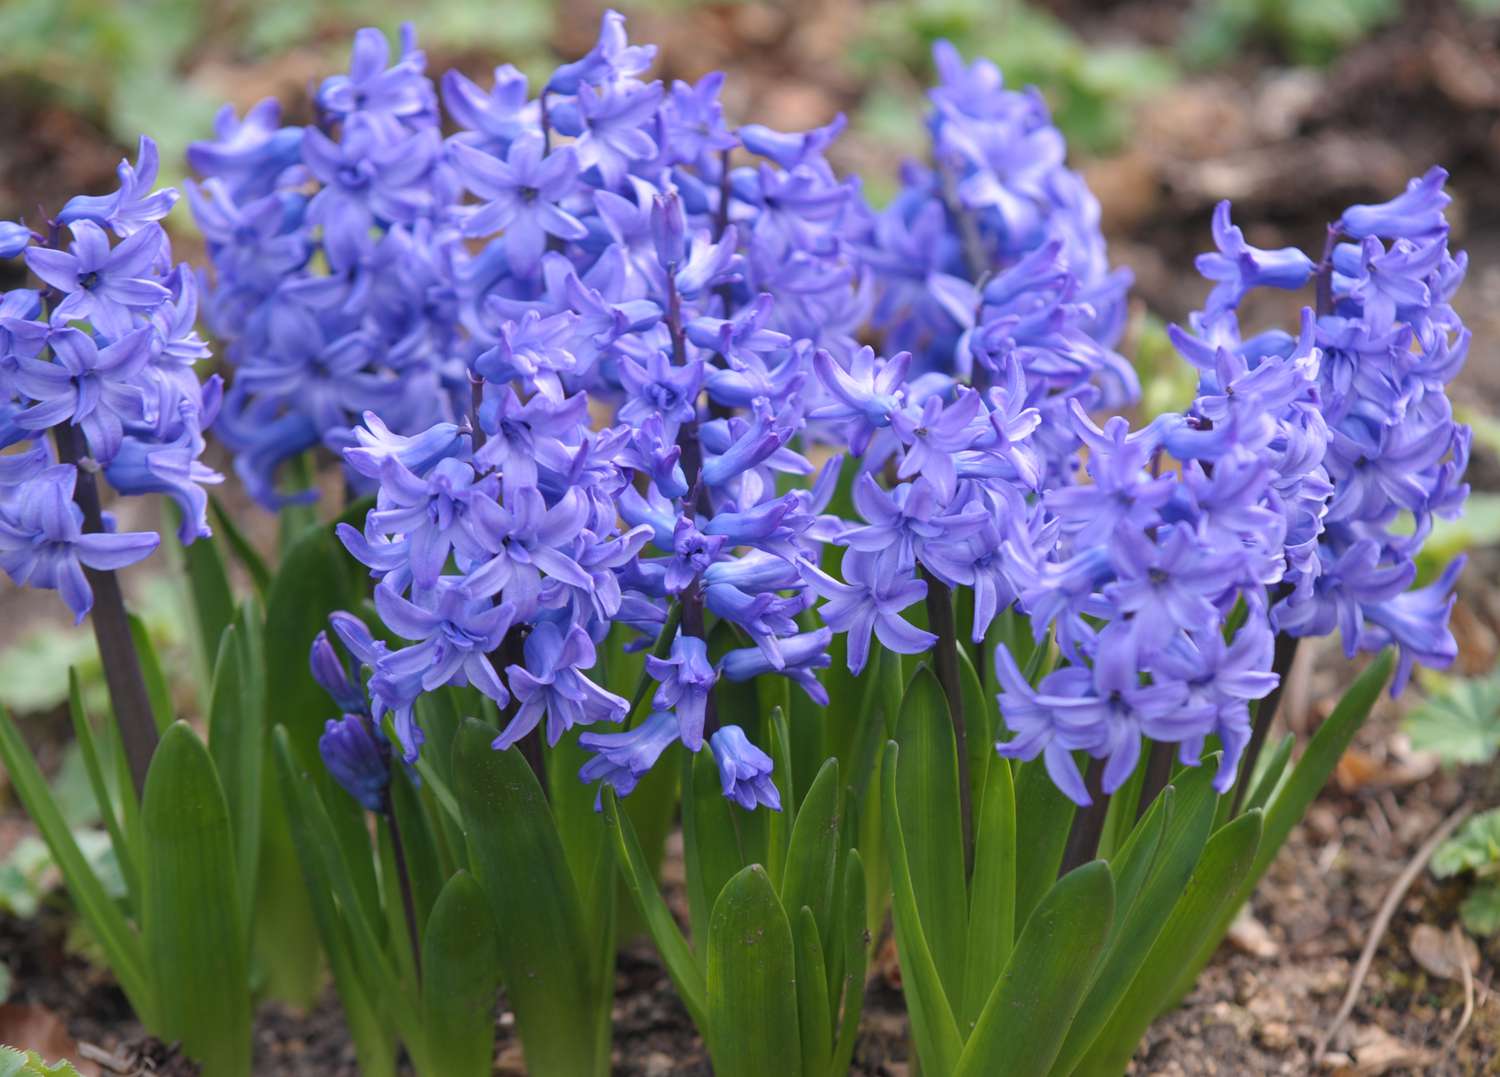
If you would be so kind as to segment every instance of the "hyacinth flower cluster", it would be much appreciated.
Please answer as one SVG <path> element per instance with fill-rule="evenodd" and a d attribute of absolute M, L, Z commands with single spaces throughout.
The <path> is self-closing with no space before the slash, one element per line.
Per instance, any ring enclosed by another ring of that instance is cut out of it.
<path fill-rule="evenodd" d="M 375 607 L 400 647 L 377 641 L 352 617 L 333 626 L 365 669 L 367 721 L 391 712 L 404 759 L 421 751 L 416 699 L 444 685 L 474 685 L 505 717 L 496 748 L 587 726 L 584 777 L 627 794 L 673 743 L 713 749 L 727 797 L 776 807 L 769 756 L 715 716 L 716 682 L 787 675 L 821 703 L 833 636 L 858 674 L 876 642 L 901 655 L 934 650 L 954 591 L 972 592 L 971 642 L 993 653 L 1007 757 L 1044 760 L 1054 782 L 1079 804 L 1116 790 L 1139 764 L 1144 737 L 1195 763 L 1209 741 L 1223 749 L 1216 785 L 1228 790 L 1252 736 L 1251 709 L 1286 673 L 1277 641 L 1341 629 L 1348 650 L 1400 646 L 1403 670 L 1452 657 L 1446 622 L 1453 574 L 1413 591 L 1414 559 L 1434 515 L 1458 510 L 1468 441 L 1443 395 L 1468 341 L 1447 303 L 1464 265 L 1446 252 L 1440 172 L 1386 206 L 1353 207 L 1334 228 L 1324 258 L 1250 247 L 1222 206 L 1201 272 L 1215 285 L 1206 307 L 1172 337 L 1201 380 L 1193 406 L 1133 431 L 1122 416 L 1139 386 L 1118 352 L 1129 275 L 1109 267 L 1095 204 L 1036 93 L 1005 89 L 997 68 L 938 46 L 930 165 L 907 165 L 899 195 L 878 212 L 824 158 L 844 123 L 796 134 L 725 123 L 717 73 L 693 84 L 647 81 L 654 49 L 630 45 L 612 12 L 590 54 L 557 70 L 535 94 L 515 69 L 499 68 L 489 89 L 451 71 L 434 87 L 409 33 L 393 61 L 380 34 L 360 33 L 349 73 L 322 84 L 313 127 L 279 127 L 273 102 L 219 121 L 219 138 L 191 151 L 204 182 L 190 192 L 218 272 L 210 313 L 238 367 L 220 427 L 256 495 L 278 505 L 277 466 L 315 444 L 341 450 L 353 488 L 376 490 L 374 509 L 341 538 L 376 579 Z M 604 685 L 599 650 L 617 624 L 649 647 L 650 713 L 625 730 L 629 701 Z M 1235 312 L 1249 289 L 1309 286 L 1318 294 L 1297 332 L 1240 337 Z M 1033 686 L 991 630 L 1008 609 L 1029 618 L 1039 641 L 1056 641 L 1057 665 Z M 709 627 L 727 623 L 740 645 L 711 652 Z"/>
<path fill-rule="evenodd" d="M 85 569 L 108 571 L 149 557 L 160 541 L 154 532 L 120 532 L 99 513 L 96 474 L 121 495 L 165 494 L 181 509 L 180 538 L 185 544 L 208 534 L 206 487 L 221 479 L 201 462 L 205 429 L 215 418 L 223 392 L 216 376 L 201 382 L 193 366 L 209 352 L 196 327 L 198 287 L 193 271 L 173 261 L 169 240 L 159 223 L 178 199 L 173 189 L 153 190 L 159 162 L 155 142 L 142 137 L 137 162 L 119 165 L 120 188 L 112 195 L 71 198 L 41 234 L 15 222 L 0 227 L 0 258 L 21 259 L 37 283 L 0 294 L 0 449 L 10 450 L 0 460 L 0 566 L 19 584 L 56 590 L 80 622 L 95 602 Z"/>

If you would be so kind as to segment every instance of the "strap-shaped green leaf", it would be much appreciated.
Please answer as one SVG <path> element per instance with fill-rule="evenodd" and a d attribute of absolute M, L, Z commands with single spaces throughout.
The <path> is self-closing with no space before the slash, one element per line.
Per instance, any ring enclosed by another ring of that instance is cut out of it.
<path fill-rule="evenodd" d="M 960 645 L 957 649 L 959 660 L 960 684 L 964 717 L 972 803 L 978 811 L 990 767 L 998 757 L 995 752 L 996 728 L 998 721 L 998 710 L 995 696 L 985 691 L 970 656 L 968 647 Z M 972 593 L 965 589 L 959 592 L 959 597 Z"/>
<path fill-rule="evenodd" d="M 308 654 L 316 634 L 325 629 L 330 612 L 349 606 L 352 598 L 347 585 L 349 558 L 340 551 L 330 528 L 320 527 L 304 532 L 285 555 L 267 598 L 265 636 L 266 686 L 267 698 L 275 701 L 277 721 L 287 728 L 299 759 L 316 759 L 316 746 L 326 719 L 331 716 L 328 697 L 312 678 L 308 666 Z"/>
<path fill-rule="evenodd" d="M 706 1030 L 706 983 L 702 969 L 662 897 L 654 875 L 650 870 L 630 819 L 621 809 L 617 798 L 610 789 L 604 792 L 604 807 L 615 834 L 623 880 L 644 920 L 680 997 L 700 1031 Z"/>
<path fill-rule="evenodd" d="M 892 908 L 898 952 L 914 1042 L 924 1073 L 952 1073 L 963 1046 L 953 1007 L 945 989 L 924 930 L 924 923 L 917 904 L 900 806 L 897 798 L 899 745 L 893 740 L 887 744 L 881 769 L 882 803 L 887 855 L 890 866 L 893 897 Z"/>
<path fill-rule="evenodd" d="M 798 1021 L 797 982 L 792 933 L 788 919 L 762 866 L 752 863 L 729 880 L 715 902 L 709 925 L 707 973 L 707 1042 L 717 1077 L 799 1077 L 803 1073 Z"/>
<path fill-rule="evenodd" d="M 148 976 L 143 942 L 108 895 L 84 857 L 62 815 L 43 776 L 8 712 L 0 707 L 0 758 L 11 784 L 27 814 L 40 833 L 62 875 L 71 898 L 104 951 L 109 964 L 136 1013 L 149 1028 L 155 1025 L 155 999 Z M 128 789 L 129 777 L 122 769 L 120 779 Z"/>
<path fill-rule="evenodd" d="M 947 997 L 955 1007 L 962 998 L 968 916 L 956 743 L 946 697 L 935 675 L 925 666 L 918 668 L 907 689 L 897 720 L 895 739 L 901 747 L 902 766 L 896 777 L 896 795 L 917 912 Z"/>
<path fill-rule="evenodd" d="M 70 717 L 93 795 L 102 820 L 111 839 L 111 844 L 125 884 L 131 908 L 139 908 L 140 897 L 138 873 L 132 848 L 117 818 L 98 749 L 98 740 L 87 714 L 82 697 L 80 683 L 75 669 L 70 667 L 68 672 Z"/>
<path fill-rule="evenodd" d="M 747 864 L 736 827 L 735 808 L 723 795 L 719 770 L 709 750 L 684 756 L 682 819 L 685 867 L 689 904 L 690 924 L 700 963 L 706 970 L 707 952 L 701 941 L 706 938 L 710 914 L 725 884 Z"/>
<path fill-rule="evenodd" d="M 976 823 L 976 847 L 969 908 L 963 1000 L 960 1015 L 961 1028 L 966 1034 L 973 1028 L 993 986 L 1006 965 L 1015 940 L 1016 850 L 1016 808 L 1009 761 L 997 757 L 989 767 Z"/>
<path fill-rule="evenodd" d="M 264 600 L 270 590 L 271 576 L 264 560 L 239 527 L 232 513 L 226 510 L 217 498 L 210 496 L 210 502 L 216 534 L 225 537 L 231 551 L 247 572 L 257 593 Z"/>
<path fill-rule="evenodd" d="M 215 538 L 211 536 L 202 536 L 180 549 L 189 589 L 203 663 L 212 663 L 219 651 L 221 636 L 235 618 L 235 602 L 226 569 Z M 180 518 L 180 511 L 173 514 Z"/>
<path fill-rule="evenodd" d="M 1101 956 L 1113 916 L 1114 886 L 1107 863 L 1095 860 L 1069 873 L 1056 883 L 1028 919 L 1000 981 L 996 985 L 953 1071 L 954 1077 L 1042 1077 L 1049 1072 Z"/>
<path fill-rule="evenodd" d="M 818 928 L 820 948 L 826 939 L 832 946 L 833 905 L 837 880 L 835 875 L 841 826 L 839 767 L 837 760 L 829 759 L 823 765 L 810 788 L 794 824 L 784 876 L 781 885 L 781 899 L 786 909 L 810 908 Z"/>
<path fill-rule="evenodd" d="M 337 872 L 328 855 L 335 847 L 318 845 L 316 818 L 321 813 L 312 784 L 299 774 L 285 729 L 277 726 L 271 740 L 282 797 L 268 798 L 268 803 L 286 798 L 293 808 L 282 816 L 292 821 L 287 838 L 293 843 L 301 874 L 291 884 L 303 886 L 309 897 L 311 914 L 330 967 L 362 1074 L 368 1077 L 393 1077 L 395 1070 L 395 1037 L 392 1021 L 381 1004 L 400 1003 L 399 992 L 379 992 L 379 986 L 390 981 L 381 977 L 395 973 L 381 970 L 383 955 L 375 951 L 373 937 L 368 942 L 369 949 L 361 949 L 366 932 L 345 916 L 337 894 L 354 892 L 352 887 L 339 888 L 334 880 Z M 397 1017 L 396 1023 L 409 1031 L 416 1027 L 415 1015 L 404 1021 Z"/>
<path fill-rule="evenodd" d="M 1282 738 L 1264 765 L 1262 772 L 1245 803 L 1244 811 L 1264 807 L 1269 801 L 1272 794 L 1277 788 L 1289 764 L 1296 737 L 1289 733 Z"/>
<path fill-rule="evenodd" d="M 865 928 L 866 915 L 865 904 L 866 885 L 861 854 L 852 848 L 847 854 L 841 887 L 843 897 L 839 944 L 843 948 L 842 1002 L 838 1039 L 828 1073 L 829 1077 L 843 1077 L 848 1073 L 857 1038 L 865 991 L 871 936 Z M 835 998 L 830 1001 L 836 1005 L 839 999 Z"/>
<path fill-rule="evenodd" d="M 186 1052 L 217 1077 L 249 1076 L 251 1059 L 250 1002 L 241 898 L 228 809 L 209 751 L 186 724 L 178 722 L 166 731 L 153 757 L 142 800 L 143 860 L 144 866 L 142 932 L 157 997 L 159 1035 L 182 1042 Z"/>
<path fill-rule="evenodd" d="M 251 699 L 243 666 L 245 654 L 239 625 L 229 625 L 220 638 L 210 695 L 209 720 L 209 750 L 222 784 L 230 816 L 244 911 L 243 925 L 249 931 L 254 910 L 253 901 L 260 848 L 262 771 L 265 748 L 263 709 L 244 705 Z"/>
<path fill-rule="evenodd" d="M 826 1072 L 833 1047 L 832 1019 L 827 990 L 826 964 L 818 927 L 812 910 L 804 904 L 797 915 L 795 934 L 795 962 L 796 996 L 799 1019 L 799 1034 L 803 1074 L 822 1074 Z"/>
<path fill-rule="evenodd" d="M 1211 784 L 1217 767 L 1217 754 L 1183 772 L 1156 802 L 1118 856 L 1116 918 L 1100 968 L 1059 1055 L 1053 1073 L 1066 1075 L 1085 1053 L 1125 995 L 1189 879 L 1209 838 L 1218 798 Z"/>
<path fill-rule="evenodd" d="M 1261 834 L 1261 813 L 1253 808 L 1214 833 L 1150 952 L 1142 962 L 1128 990 L 1078 1066 L 1071 1071 L 1073 1077 L 1114 1077 L 1123 1072 L 1149 1024 L 1169 1001 L 1181 974 L 1183 954 L 1195 952 L 1211 934 L 1222 906 L 1249 870 Z"/>
<path fill-rule="evenodd" d="M 1232 921 L 1296 825 L 1316 798 L 1366 718 L 1389 678 L 1394 660 L 1393 652 L 1387 650 L 1380 653 L 1348 689 L 1328 719 L 1320 726 L 1290 773 L 1274 791 L 1265 810 L 1255 860 L 1220 913 L 1216 929 L 1209 933 L 1193 960 L 1185 965 L 1172 998 L 1185 994 L 1209 960 Z"/>
<path fill-rule="evenodd" d="M 1047 774 L 1043 760 L 1039 757 L 1029 762 L 1014 764 L 1013 774 L 1016 792 L 1017 848 L 1017 886 L 1015 922 L 1018 931 L 1022 930 L 1030 915 L 1057 877 L 1076 808 L 1073 802 L 1060 792 Z"/>
<path fill-rule="evenodd" d="M 163 733 L 174 722 L 174 710 L 169 685 L 149 633 L 143 621 L 135 613 L 128 613 L 128 619 L 132 639 L 134 643 L 158 732 Z"/>
<path fill-rule="evenodd" d="M 453 768 L 456 796 L 463 811 L 471 864 L 490 901 L 499 931 L 500 961 L 530 1074 L 536 1077 L 589 1077 L 607 1072 L 608 1056 L 600 1058 L 594 1036 L 579 1029 L 594 1029 L 599 995 L 593 979 L 595 965 L 578 892 L 541 787 L 520 752 L 492 749 L 494 730 L 476 719 L 465 719 L 455 740 Z"/>
<path fill-rule="evenodd" d="M 422 1026 L 425 1038 L 424 1077 L 487 1077 L 492 1072 L 495 1035 L 494 1011 L 498 984 L 498 951 L 494 918 L 482 888 L 468 872 L 460 871 L 449 879 L 433 907 L 423 939 Z"/>

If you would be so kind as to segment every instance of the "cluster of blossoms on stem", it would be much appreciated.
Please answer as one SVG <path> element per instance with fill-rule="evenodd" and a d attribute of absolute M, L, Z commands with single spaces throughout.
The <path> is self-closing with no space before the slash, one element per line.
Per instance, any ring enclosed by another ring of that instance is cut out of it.
<path fill-rule="evenodd" d="M 197 281 L 189 267 L 174 263 L 168 237 L 158 222 L 174 207 L 176 190 L 153 190 L 158 170 L 157 147 L 142 137 L 137 161 L 119 164 L 119 190 L 108 196 L 79 196 L 68 201 L 43 235 L 17 222 L 0 222 L 0 259 L 22 259 L 37 285 L 0 293 L 0 502 L 0 566 L 18 584 L 57 590 L 80 622 L 93 606 L 93 593 L 84 569 L 113 570 L 147 558 L 161 541 L 155 532 L 117 532 L 109 515 L 99 513 L 98 475 L 119 495 L 165 494 L 178 504 L 182 521 L 178 535 L 185 544 L 209 533 L 205 487 L 221 478 L 200 462 L 206 427 L 213 422 L 223 396 L 217 375 L 201 382 L 194 365 L 210 353 L 196 329 Z"/>
<path fill-rule="evenodd" d="M 1143 736 L 1180 746 L 1181 761 L 1194 764 L 1210 735 L 1223 750 L 1216 788 L 1228 790 L 1252 731 L 1248 703 L 1267 695 L 1285 670 L 1272 669 L 1275 640 L 1340 633 L 1346 655 L 1395 645 L 1400 656 L 1392 694 L 1404 689 L 1414 663 L 1444 667 L 1457 655 L 1448 622 L 1460 557 L 1428 585 L 1413 589 L 1416 556 L 1436 516 L 1456 516 L 1463 506 L 1470 431 L 1455 421 L 1444 389 L 1463 363 L 1470 336 L 1448 303 L 1463 277 L 1466 259 L 1448 253 L 1443 170 L 1433 169 L 1388 204 L 1352 207 L 1331 227 L 1321 261 L 1293 247 L 1265 251 L 1249 245 L 1222 203 L 1214 216 L 1216 251 L 1199 257 L 1198 268 L 1215 285 L 1204 309 L 1171 335 L 1179 351 L 1200 373 L 1193 405 L 1133 433 L 1121 417 L 1098 429 L 1079 411 L 1074 423 L 1088 444 L 1092 486 L 1045 492 L 1040 546 L 1015 541 L 1013 585 L 1039 634 L 1050 627 L 1067 664 L 1031 687 L 1004 651 L 997 652 L 1002 714 L 1017 737 L 1001 745 L 1002 754 L 1029 759 L 1041 753 L 1058 785 L 1081 803 L 1090 797 L 1071 753 L 1082 750 L 1105 760 L 1100 787 L 1110 793 L 1133 772 Z M 1235 313 L 1245 294 L 1256 288 L 1301 289 L 1311 284 L 1315 295 L 1295 335 L 1278 329 L 1243 338 Z"/>
<path fill-rule="evenodd" d="M 1399 644 L 1404 663 L 1445 659 L 1448 575 L 1412 592 L 1412 559 L 1434 514 L 1458 510 L 1467 444 L 1442 395 L 1467 342 L 1447 303 L 1463 267 L 1446 253 L 1440 173 L 1388 205 L 1350 209 L 1322 259 L 1250 247 L 1222 209 L 1201 271 L 1216 284 L 1206 308 L 1173 337 L 1202 378 L 1194 405 L 1133 432 L 1125 418 L 1092 418 L 1131 405 L 1139 386 L 1117 352 L 1129 276 L 1110 269 L 1093 201 L 1036 92 L 1006 90 L 997 69 L 938 46 L 930 166 L 907 165 L 897 198 L 878 212 L 824 158 L 844 121 L 799 134 L 725 123 L 717 72 L 693 84 L 650 81 L 654 49 L 629 44 L 620 15 L 607 13 L 595 48 L 533 90 L 520 72 L 502 66 L 487 89 L 452 71 L 435 87 L 408 33 L 395 60 L 375 30 L 357 36 L 350 72 L 322 83 L 314 127 L 280 128 L 274 103 L 221 117 L 218 139 L 191 151 L 204 182 L 191 193 L 218 276 L 210 308 L 237 368 L 221 427 L 256 495 L 277 505 L 279 464 L 319 444 L 341 451 L 351 488 L 375 492 L 362 527 L 341 526 L 344 546 L 370 570 L 387 643 L 349 614 L 331 625 L 362 671 L 348 673 L 326 639 L 314 647 L 313 671 L 346 714 L 323 737 L 328 766 L 368 806 L 382 804 L 386 758 L 420 753 L 419 698 L 448 685 L 476 689 L 500 714 L 497 749 L 582 728 L 583 778 L 628 793 L 672 744 L 713 752 L 727 796 L 746 807 L 780 805 L 767 754 L 715 714 L 718 683 L 785 675 L 821 704 L 835 636 L 852 672 L 866 667 L 873 644 L 915 655 L 940 643 L 911 610 L 969 592 L 971 643 L 994 656 L 1007 757 L 1038 758 L 1073 800 L 1090 800 L 1077 753 L 1099 760 L 1098 787 L 1112 792 L 1138 767 L 1143 737 L 1173 746 L 1192 764 L 1210 743 L 1223 748 L 1218 788 L 1229 788 L 1250 733 L 1250 705 L 1276 686 L 1275 637 L 1342 631 L 1350 649 Z M 1318 298 L 1297 332 L 1240 338 L 1234 312 L 1251 287 L 1300 288 L 1315 280 Z M 647 648 L 644 719 L 633 724 L 601 657 L 620 643 Z M 1026 616 L 1056 661 L 1033 686 L 998 640 L 1003 612 Z"/>

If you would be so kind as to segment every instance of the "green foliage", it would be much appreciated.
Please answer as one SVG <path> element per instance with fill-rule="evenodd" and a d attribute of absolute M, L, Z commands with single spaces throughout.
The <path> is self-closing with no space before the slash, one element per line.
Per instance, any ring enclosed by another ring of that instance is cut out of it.
<path fill-rule="evenodd" d="M 1493 809 L 1470 819 L 1434 852 L 1430 865 L 1431 870 L 1437 878 L 1446 878 L 1472 872 L 1474 880 L 1472 889 L 1460 907 L 1460 915 L 1466 927 L 1476 935 L 1487 937 L 1500 932 L 1500 809 Z"/>
<path fill-rule="evenodd" d="M 229 810 L 209 751 L 187 725 L 179 722 L 168 728 L 153 757 L 142 801 L 143 908 L 140 922 L 149 973 L 155 982 L 156 1026 L 166 1040 L 180 1040 L 187 1052 L 217 1077 L 249 1077 L 251 1063 L 250 1006 L 243 910 Z"/>
<path fill-rule="evenodd" d="M 1500 750 L 1500 670 L 1485 677 L 1448 679 L 1437 695 L 1428 698 L 1406 717 L 1405 728 L 1415 749 L 1434 752 L 1447 764 L 1481 764 L 1489 762 Z"/>
<path fill-rule="evenodd" d="M 1241 48 L 1258 40 L 1278 46 L 1296 63 L 1325 64 L 1340 52 L 1395 19 L 1402 10 L 1398 0 L 1249 0 L 1200 0 L 1181 45 L 1189 62 L 1208 66 L 1229 59 Z"/>
<path fill-rule="evenodd" d="M 391 33 L 414 13 L 396 0 L 320 0 L 229 0 L 211 5 L 192 0 L 9 0 L 0 6 L 0 37 L 7 45 L 0 57 L 0 77 L 48 101 L 60 101 L 91 118 L 122 144 L 134 148 L 138 132 L 148 129 L 160 144 L 163 182 L 178 183 L 184 175 L 182 156 L 189 142 L 206 136 L 223 98 L 224 65 L 258 60 L 295 49 L 316 49 L 324 66 L 340 66 L 347 53 L 347 34 L 357 27 L 374 24 Z M 555 12 L 548 0 L 511 0 L 501 18 L 486 0 L 438 0 L 421 12 L 422 42 L 428 48 L 497 50 L 535 74 L 553 29 Z"/>
<path fill-rule="evenodd" d="M 40 1055 L 34 1051 L 23 1052 L 10 1047 L 0 1046 L 0 1077 L 79 1077 L 78 1072 L 71 1064 L 65 1061 L 48 1066 Z"/>
<path fill-rule="evenodd" d="M 855 67 L 883 89 L 868 96 L 856 117 L 856 124 L 871 134 L 888 137 L 895 145 L 912 144 L 915 89 L 901 96 L 891 91 L 890 67 L 894 62 L 911 75 L 910 86 L 925 85 L 930 73 L 930 46 L 939 39 L 951 40 L 969 59 L 982 55 L 996 60 L 1010 86 L 1037 85 L 1045 94 L 1060 128 L 1075 147 L 1097 153 L 1118 146 L 1128 133 L 1131 107 L 1173 83 L 1174 71 L 1170 60 L 1153 50 L 1128 46 L 1085 44 L 1065 24 L 1036 5 L 1012 0 L 935 0 L 917 5 L 898 0 L 881 0 L 867 8 L 862 31 L 851 53 Z"/>

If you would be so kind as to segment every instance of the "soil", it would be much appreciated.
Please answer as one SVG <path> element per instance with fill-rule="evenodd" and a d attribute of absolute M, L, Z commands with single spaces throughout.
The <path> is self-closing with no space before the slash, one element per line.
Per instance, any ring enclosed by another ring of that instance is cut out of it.
<path fill-rule="evenodd" d="M 1477 341 L 1454 392 L 1460 406 L 1500 415 L 1500 257 L 1500 19 L 1476 17 L 1456 0 L 1410 1 L 1401 18 L 1321 70 L 1291 67 L 1265 45 L 1251 45 L 1222 69 L 1189 74 L 1185 83 L 1141 106 L 1130 143 L 1109 157 L 1079 162 L 1100 199 L 1113 254 L 1136 272 L 1139 306 L 1167 319 L 1182 318 L 1207 291 L 1191 270 L 1191 255 L 1207 248 L 1209 213 L 1217 200 L 1231 197 L 1251 243 L 1317 243 L 1325 222 L 1351 201 L 1382 199 L 1437 161 L 1453 172 L 1455 243 L 1471 250 L 1470 277 L 1459 304 Z M 1465 977 L 1414 956 L 1423 938 L 1454 925 L 1463 888 L 1420 873 L 1385 932 L 1353 1013 L 1320 1060 L 1312 1052 L 1338 1008 L 1376 912 L 1395 878 L 1445 815 L 1462 804 L 1481 811 L 1500 801 L 1500 775 L 1479 768 L 1447 772 L 1412 751 L 1399 726 L 1406 705 L 1386 700 L 1378 708 L 1303 824 L 1296 829 L 1237 926 L 1182 1006 L 1152 1027 L 1132 1066 L 1132 1074 L 1467 1074 L 1500 1072 L 1500 1009 L 1491 993 L 1500 946 L 1481 944 L 1472 973 L 1473 1013 L 1464 1023 Z M 862 10 L 856 0 L 813 0 L 795 7 L 763 3 L 674 9 L 635 20 L 632 36 L 660 43 L 664 77 L 692 78 L 713 67 L 727 67 L 730 112 L 785 128 L 808 127 L 856 104 L 867 89 L 844 61 Z M 0 957 L 15 977 L 12 999 L 60 1016 L 70 1039 L 115 1057 L 131 1074 L 187 1075 L 193 1067 L 144 1038 L 110 977 L 66 946 L 68 919 L 59 899 L 29 921 L 0 915 Z M 0 218 L 27 211 L 53 192 L 106 187 L 120 153 L 92 123 L 34 98 L 0 93 Z M 709 1074 L 706 1052 L 650 948 L 636 944 L 619 957 L 613 1071 L 640 1077 Z M 358 1072 L 332 996 L 305 1014 L 264 1006 L 256 1022 L 256 1073 L 279 1077 L 344 1077 Z M 1183 0 L 1052 0 L 1048 6 L 1088 39 L 1170 45 L 1191 5 Z M 886 946 L 877 960 L 852 1073 L 903 1077 L 911 1071 L 896 962 Z M 1477 550 L 1462 580 L 1455 618 L 1463 673 L 1493 669 L 1500 635 L 1500 550 Z M 1335 647 L 1305 648 L 1288 682 L 1282 721 L 1303 736 L 1325 716 L 1352 670 Z M 243 104 L 266 93 L 293 95 L 309 80 L 306 58 L 292 55 L 270 68 L 221 73 Z M 558 48 L 571 55 L 589 45 L 600 6 L 590 0 L 563 0 Z M 890 150 L 853 131 L 840 144 L 839 163 L 850 168 L 889 168 Z M 497 1074 L 526 1072 L 503 998 L 497 1010 Z M 25 723 L 45 765 L 54 765 L 68 722 L 62 715 Z M 0 582 L 0 643 L 37 611 L 22 594 Z M 1477 444 L 1470 474 L 1476 491 L 1500 492 L 1500 458 Z M 0 778 L 0 857 L 26 832 Z M 1286 320 L 1295 312 L 1270 304 L 1248 312 L 1247 321 Z M 481 73 L 494 57 L 432 57 L 436 68 L 457 60 Z"/>

